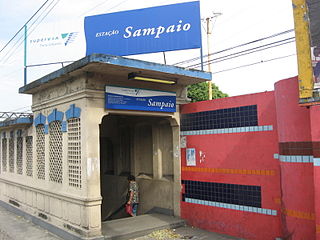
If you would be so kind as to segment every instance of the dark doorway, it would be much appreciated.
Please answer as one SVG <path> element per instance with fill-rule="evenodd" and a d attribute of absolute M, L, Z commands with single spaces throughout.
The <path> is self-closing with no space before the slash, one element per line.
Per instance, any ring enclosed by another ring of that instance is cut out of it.
<path fill-rule="evenodd" d="M 100 147 L 101 189 L 102 201 L 101 212 L 102 220 L 111 220 L 129 216 L 124 212 L 124 204 L 126 203 L 128 187 L 127 176 L 131 174 L 136 176 L 140 191 L 140 202 L 138 212 L 140 214 L 161 209 L 167 214 L 172 212 L 173 206 L 172 200 L 173 188 L 173 169 L 172 130 L 168 119 L 161 117 L 149 117 L 118 115 L 107 115 L 102 120 L 100 127 Z"/>

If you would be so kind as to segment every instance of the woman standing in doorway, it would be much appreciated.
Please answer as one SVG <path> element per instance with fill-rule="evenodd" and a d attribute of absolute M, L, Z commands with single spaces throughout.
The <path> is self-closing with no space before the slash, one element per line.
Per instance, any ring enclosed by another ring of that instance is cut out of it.
<path fill-rule="evenodd" d="M 137 181 L 136 183 L 135 178 L 133 175 L 129 175 L 128 178 L 129 185 L 129 189 L 128 194 L 129 196 L 127 204 L 132 206 L 132 216 L 136 216 L 137 214 L 137 210 L 139 202 L 139 191 Z"/>

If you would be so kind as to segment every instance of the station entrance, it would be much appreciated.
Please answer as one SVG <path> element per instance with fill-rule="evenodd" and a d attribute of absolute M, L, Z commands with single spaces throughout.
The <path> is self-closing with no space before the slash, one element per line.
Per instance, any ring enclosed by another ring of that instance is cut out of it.
<path fill-rule="evenodd" d="M 131 175 L 135 176 L 139 187 L 139 193 L 140 201 L 138 211 L 138 215 L 155 212 L 171 215 L 174 213 L 174 168 L 173 133 L 169 117 L 114 115 L 110 114 L 103 117 L 100 127 L 100 178 L 102 202 L 101 209 L 101 213 L 102 221 L 110 220 L 128 217 L 123 207 L 127 199 L 128 185 L 127 176 Z"/>

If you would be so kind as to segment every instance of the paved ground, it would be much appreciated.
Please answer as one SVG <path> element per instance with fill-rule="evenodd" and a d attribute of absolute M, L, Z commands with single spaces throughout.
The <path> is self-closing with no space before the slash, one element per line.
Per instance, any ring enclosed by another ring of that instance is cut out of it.
<path fill-rule="evenodd" d="M 125 240 L 132 239 L 152 233 L 154 231 L 169 228 L 177 228 L 185 225 L 185 220 L 175 217 L 157 213 L 147 214 L 141 215 L 134 217 L 121 218 L 116 220 L 108 221 L 102 223 L 102 233 L 105 237 L 105 239 L 112 240 L 110 239 Z"/>
<path fill-rule="evenodd" d="M 25 239 L 32 240 L 62 240 L 54 235 L 53 235 L 42 228 L 23 218 L 12 213 L 1 207 L 0 208 L 0 240 L 27 240 Z"/>
<path fill-rule="evenodd" d="M 23 218 L 0 207 L 0 240 L 63 240 L 42 228 Z M 187 226 L 183 226 L 176 229 L 171 229 L 157 230 L 153 232 L 142 237 L 136 238 L 131 238 L 131 240 L 180 240 L 184 239 L 199 240 L 234 240 L 239 238 L 231 237 L 205 231 L 200 229 Z M 146 216 L 141 216 L 140 220 L 140 225 L 145 225 L 143 223 L 143 219 L 150 220 L 150 217 Z M 152 222 L 156 222 L 155 218 L 152 214 Z M 158 221 L 165 220 L 159 217 Z"/>
<path fill-rule="evenodd" d="M 228 236 L 210 232 L 196 228 L 188 226 L 184 226 L 176 229 L 168 229 L 156 231 L 143 237 L 136 238 L 130 240 L 183 240 L 187 239 L 192 240 L 239 240 L 241 239 L 229 236 Z"/>

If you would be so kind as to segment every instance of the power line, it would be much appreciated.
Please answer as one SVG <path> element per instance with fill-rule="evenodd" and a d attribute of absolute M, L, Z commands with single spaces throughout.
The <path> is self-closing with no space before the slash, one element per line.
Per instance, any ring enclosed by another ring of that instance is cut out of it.
<path fill-rule="evenodd" d="M 213 74 L 216 74 L 229 71 L 235 70 L 241 68 L 247 67 L 259 64 L 273 61 L 282 59 L 287 58 L 292 56 L 296 56 L 296 54 L 291 54 L 289 55 L 283 56 L 270 59 L 264 60 L 258 61 L 260 62 L 256 62 L 249 64 L 243 65 L 236 67 L 222 70 L 215 72 L 211 73 Z"/>
<path fill-rule="evenodd" d="M 294 30 L 292 29 L 290 30 L 288 30 L 278 33 L 265 37 L 258 39 L 245 43 L 221 50 L 210 54 L 211 55 L 213 55 L 221 53 L 232 50 L 236 48 L 242 47 L 248 45 L 255 43 L 271 38 L 275 37 L 292 32 Z M 198 60 L 202 57 L 196 57 L 197 58 L 194 58 L 182 61 L 183 62 L 179 62 L 175 64 L 172 65 L 179 65 L 188 63 L 194 61 Z M 207 57 L 209 55 L 204 55 L 203 57 Z"/>
<path fill-rule="evenodd" d="M 231 57 L 225 58 L 219 61 L 213 61 L 213 63 L 218 63 L 223 61 L 232 59 L 243 56 L 251 54 L 257 52 L 266 50 L 272 48 L 277 47 L 291 43 L 296 42 L 294 41 L 290 41 L 282 43 L 272 46 L 266 47 L 262 49 L 258 49 L 250 52 L 238 55 L 234 57 Z"/>
<path fill-rule="evenodd" d="M 25 38 L 24 34 L 20 36 L 20 37 L 6 54 L 4 55 L 3 60 L 4 63 L 12 56 L 21 45 L 25 39 Z M 53 0 L 44 10 L 35 20 L 31 25 L 30 28 L 31 29 L 32 27 L 49 7 L 53 4 L 55 0 Z M 58 0 L 58 1 L 48 12 L 43 18 L 36 26 L 33 30 L 26 35 L 29 36 L 37 27 L 43 20 L 48 14 L 57 4 L 60 0 Z M 18 45 L 15 49 L 15 47 L 18 43 Z M 11 53 L 9 52 L 12 51 Z"/>
<path fill-rule="evenodd" d="M 13 74 L 18 72 L 22 70 L 21 69 L 17 69 L 17 70 L 11 72 L 6 74 L 7 75 L 2 75 L 1 78 L 1 80 L 5 79 L 10 76 L 13 75 Z"/>
<path fill-rule="evenodd" d="M 90 12 L 100 6 L 105 4 L 107 2 L 111 0 L 106 0 L 98 4 L 89 10 L 85 12 L 78 16 L 79 17 L 80 17 Z M 123 0 L 123 1 L 106 10 L 107 12 L 119 6 L 125 2 L 129 1 L 127 0 Z"/>
<path fill-rule="evenodd" d="M 263 46 L 256 49 L 255 48 L 232 54 L 221 57 L 211 60 L 211 63 L 218 63 L 223 61 L 232 59 L 243 56 L 258 52 L 266 50 L 272 48 L 277 47 L 291 43 L 295 42 L 294 39 L 293 41 L 289 41 L 281 43 L 275 45 L 267 46 Z M 205 66 L 209 63 L 205 62 Z M 199 65 L 201 64 L 196 64 Z M 220 61 L 217 61 L 218 60 Z"/>
<path fill-rule="evenodd" d="M 269 36 L 258 39 L 251 41 L 238 45 L 221 50 L 210 54 L 211 55 L 213 55 L 221 53 L 232 50 L 236 48 L 237 48 L 252 44 L 265 40 L 279 36 L 285 34 L 289 33 L 294 31 L 294 29 L 290 29 L 285 31 L 273 34 Z M 202 57 L 197 57 L 190 59 L 186 60 L 173 64 L 174 66 L 188 63 L 199 60 Z M 203 57 L 208 57 L 208 55 L 204 55 Z"/>
<path fill-rule="evenodd" d="M 53 9 L 59 2 L 61 0 L 58 0 L 51 8 L 35 27 L 30 31 L 28 32 L 27 36 L 31 35 L 34 31 L 39 25 Z M 4 63 L 8 61 L 11 56 L 16 52 L 21 45 L 22 45 L 23 41 L 20 40 L 24 37 L 22 36 L 21 36 L 16 43 L 10 50 L 13 49 L 14 46 L 18 44 L 19 41 L 21 41 L 18 46 L 18 47 L 15 48 L 7 58 L 3 60 L 4 62 Z M 52 4 L 55 0 L 53 0 L 49 5 L 38 17 L 32 24 L 30 27 L 31 28 L 37 21 L 41 16 Z M 108 11 L 112 10 L 112 9 L 117 7 L 127 1 L 129 0 L 125 0 L 121 2 L 112 7 L 107 10 Z M 5 57 L 9 54 L 7 53 L 4 57 Z M 102 5 L 101 3 L 100 5 Z"/>
<path fill-rule="evenodd" d="M 81 17 L 86 14 L 90 12 L 100 6 L 105 4 L 107 2 L 111 0 L 104 0 L 104 1 L 96 5 L 90 9 L 84 12 L 77 17 Z"/>
<path fill-rule="evenodd" d="M 42 15 L 44 12 L 45 14 L 42 18 L 32 30 L 28 32 L 27 37 L 31 35 L 34 31 L 42 22 L 48 15 L 59 2 L 61 0 L 57 0 L 57 2 L 45 13 L 46 10 L 53 4 L 55 0 L 53 0 L 47 7 L 37 18 L 31 25 L 30 28 L 31 29 L 32 27 L 38 20 Z M 20 41 L 19 45 L 13 50 L 7 58 L 6 59 L 5 57 L 7 56 L 9 52 L 3 57 L 5 58 L 3 61 L 5 64 L 10 58 L 19 48 L 22 44 L 26 38 L 26 36 L 22 35 L 18 40 L 16 43 L 10 50 L 14 48 L 13 47 L 17 45 L 19 41 Z M 24 38 L 21 42 L 21 40 L 24 36 Z"/>
<path fill-rule="evenodd" d="M 17 111 L 25 113 L 25 112 L 29 112 L 31 109 L 31 105 L 26 106 L 22 107 L 12 110 L 8 111 L 11 112 L 17 112 Z M 24 111 L 21 111 L 25 109 L 28 109 Z"/>
<path fill-rule="evenodd" d="M 210 60 L 209 62 L 215 62 L 215 63 L 231 59 L 230 57 L 234 58 L 237 57 L 250 54 L 255 52 L 262 51 L 267 49 L 276 47 L 293 42 L 294 42 L 294 37 L 292 37 L 290 38 L 284 39 L 270 43 L 256 47 L 248 49 L 238 52 L 227 55 Z M 187 66 L 187 68 L 196 67 L 200 66 L 201 64 L 202 63 L 198 63 L 191 65 Z M 206 61 L 204 65 L 206 65 L 209 63 L 207 62 Z M 292 40 L 293 41 L 288 41 L 288 40 Z M 218 60 L 219 60 L 221 61 L 215 61 Z M 222 60 L 219 59 L 224 59 Z M 225 59 L 226 58 L 228 59 Z"/>
<path fill-rule="evenodd" d="M 29 19 L 16 33 L 5 45 L 0 51 L 0 54 L 10 43 L 19 33 L 25 26 L 25 25 L 29 23 L 36 14 L 46 5 L 49 0 L 46 0 L 41 6 Z"/>

